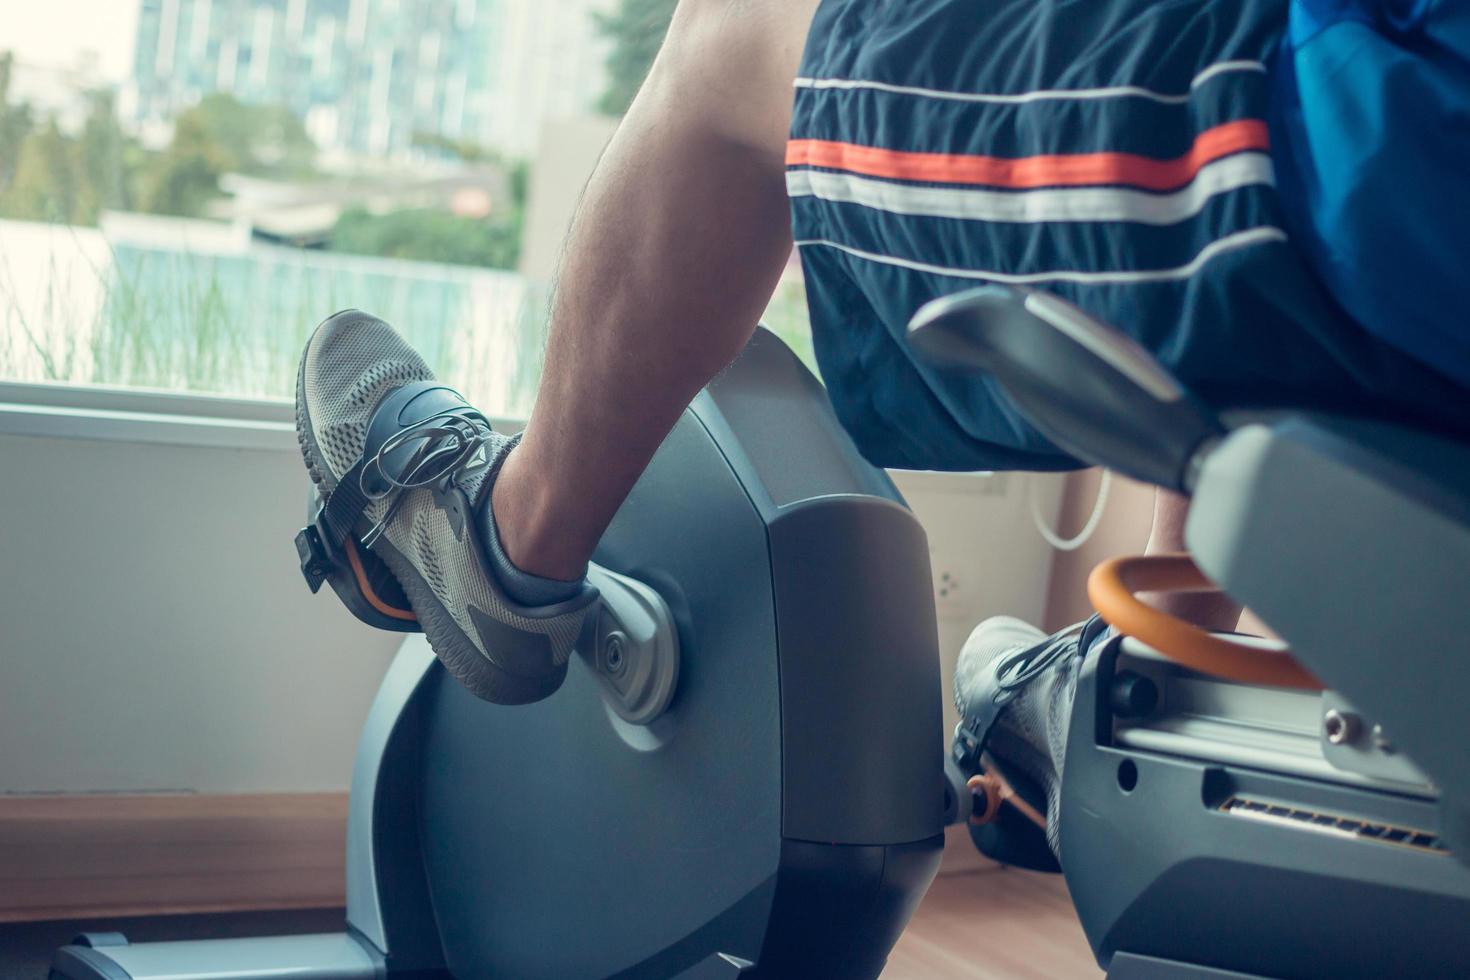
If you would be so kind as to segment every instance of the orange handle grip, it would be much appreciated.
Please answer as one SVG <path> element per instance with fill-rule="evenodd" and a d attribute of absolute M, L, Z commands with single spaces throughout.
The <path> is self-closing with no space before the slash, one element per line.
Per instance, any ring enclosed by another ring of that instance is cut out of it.
<path fill-rule="evenodd" d="M 1218 587 L 1204 576 L 1188 555 L 1156 555 L 1113 558 L 1097 566 L 1088 579 L 1089 598 L 1103 619 L 1122 633 L 1134 637 L 1178 663 L 1202 673 L 1245 683 L 1319 691 L 1324 686 L 1286 651 L 1268 650 L 1215 635 L 1139 601 L 1136 592 L 1186 592 L 1219 591 Z"/>

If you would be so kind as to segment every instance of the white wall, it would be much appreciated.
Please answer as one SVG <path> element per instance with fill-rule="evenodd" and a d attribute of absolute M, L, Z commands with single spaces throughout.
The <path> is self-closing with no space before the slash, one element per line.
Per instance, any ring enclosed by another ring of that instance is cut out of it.
<path fill-rule="evenodd" d="M 608 117 L 585 114 L 544 120 L 541 124 L 537 150 L 531 167 L 529 194 L 522 233 L 522 248 L 519 272 L 535 283 L 546 284 L 552 282 L 557 271 L 565 238 L 585 186 L 597 162 L 620 122 Z"/>
<path fill-rule="evenodd" d="M 286 406 L 255 408 L 257 417 L 188 424 L 170 416 L 104 412 L 79 417 L 62 409 L 0 407 L 0 792 L 155 791 L 245 792 L 347 789 L 358 728 L 398 638 L 360 626 L 330 594 L 309 595 L 297 569 L 291 538 L 304 516 L 306 484 Z M 238 402 L 163 398 L 161 405 L 237 414 Z M 83 439 L 63 432 L 111 436 Z"/>
<path fill-rule="evenodd" d="M 399 637 L 359 625 L 328 592 L 310 596 L 297 569 L 291 538 L 304 519 L 306 485 L 286 404 L 0 384 L 0 793 L 187 791 L 211 793 L 346 790 L 358 727 Z M 940 602 L 947 706 L 954 656 L 976 620 L 999 611 L 1040 619 L 1050 558 L 1029 524 L 1021 476 L 974 477 L 900 473 L 896 478 L 929 532 L 936 568 L 950 570 L 956 590 Z M 1043 502 L 1054 512 L 1058 482 L 1044 477 Z"/>
<path fill-rule="evenodd" d="M 1044 616 L 1053 554 L 1034 528 L 1028 494 L 1034 494 L 1038 509 L 1049 522 L 1056 518 L 1064 476 L 1014 473 L 980 475 L 895 472 L 895 481 L 925 528 L 930 544 L 931 566 L 934 573 L 942 671 L 946 737 L 958 720 L 952 697 L 953 672 L 958 653 L 973 627 L 985 617 L 1006 613 L 1039 624 Z"/>

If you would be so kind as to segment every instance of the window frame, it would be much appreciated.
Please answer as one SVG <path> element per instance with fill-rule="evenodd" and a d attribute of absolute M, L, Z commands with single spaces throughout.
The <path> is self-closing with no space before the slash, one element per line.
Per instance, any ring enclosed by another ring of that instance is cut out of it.
<path fill-rule="evenodd" d="M 254 398 L 143 388 L 69 383 L 0 381 L 0 435 L 119 441 L 264 451 L 296 450 L 295 408 L 290 400 L 275 398 Z M 496 431 L 514 432 L 524 427 L 524 419 L 491 418 Z"/>

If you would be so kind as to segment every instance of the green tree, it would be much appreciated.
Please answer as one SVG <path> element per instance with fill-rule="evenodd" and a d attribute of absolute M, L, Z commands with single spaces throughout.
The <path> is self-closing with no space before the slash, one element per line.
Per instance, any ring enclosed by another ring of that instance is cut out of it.
<path fill-rule="evenodd" d="M 500 152 L 470 140 L 458 140 L 427 131 L 414 132 L 412 144 L 441 157 L 456 160 L 478 171 L 500 170 L 505 176 L 508 200 L 495 199 L 491 214 L 485 219 L 468 218 L 433 209 L 409 209 L 377 215 L 358 207 L 342 213 L 328 241 L 330 250 L 417 260 L 515 269 L 519 259 L 524 214 L 529 190 L 529 166 L 524 160 L 507 161 Z"/>
<path fill-rule="evenodd" d="M 54 119 L 49 119 L 45 125 L 29 133 L 20 145 L 12 181 L 0 198 L 0 213 L 18 219 L 72 223 L 80 219 L 80 188 L 82 183 L 74 146 L 59 129 Z"/>
<path fill-rule="evenodd" d="M 314 146 L 300 121 L 284 106 L 249 106 L 224 93 L 213 93 L 175 117 L 173 138 L 166 150 L 146 162 L 137 182 L 141 185 L 137 198 L 143 211 L 180 216 L 199 216 L 209 200 L 219 195 L 219 177 L 227 171 L 280 178 L 298 178 L 313 175 Z"/>
<path fill-rule="evenodd" d="M 285 106 L 246 105 L 227 93 L 211 93 L 176 118 L 175 125 L 197 126 L 203 137 L 214 145 L 224 171 L 283 178 L 298 178 L 312 175 L 316 149 L 300 120 Z"/>
<path fill-rule="evenodd" d="M 219 177 L 227 168 L 228 157 L 210 136 L 199 118 L 187 112 L 176 118 L 173 136 L 167 148 L 150 163 L 148 172 L 143 175 L 142 210 L 154 213 L 181 216 L 199 216 L 208 201 L 219 194 Z"/>
<path fill-rule="evenodd" d="M 413 260 L 514 269 L 519 256 L 520 234 L 519 217 L 513 222 L 467 218 L 432 209 L 407 209 L 377 216 L 359 207 L 343 212 L 333 230 L 329 247 L 335 251 Z"/>
<path fill-rule="evenodd" d="M 128 209 L 131 205 L 129 164 L 137 159 L 129 150 L 129 141 L 118 124 L 114 94 L 107 91 L 97 91 L 88 94 L 89 111 L 77 141 L 77 153 L 81 179 L 78 211 L 82 220 L 91 224 L 102 209 Z"/>
<path fill-rule="evenodd" d="M 22 124 L 0 117 L 0 129 L 28 129 L 17 145 L 4 144 L 14 161 L 0 186 L 0 214 L 14 218 L 94 225 L 101 209 L 130 207 L 132 175 L 141 163 L 141 149 L 125 136 L 117 121 L 113 94 L 100 91 L 87 94 L 89 109 L 81 131 L 73 136 L 62 132 L 53 118 L 38 128 L 30 126 L 28 107 L 21 107 Z M 4 84 L 4 59 L 0 59 L 0 87 Z"/>
<path fill-rule="evenodd" d="M 613 44 L 607 59 L 608 84 L 597 106 L 603 112 L 620 116 L 626 112 L 649 70 L 668 30 L 677 0 L 620 0 L 618 8 L 610 14 L 594 14 L 598 31 Z"/>
<path fill-rule="evenodd" d="M 14 177 L 22 146 L 35 125 L 30 105 L 23 103 L 11 104 L 10 91 L 14 60 L 13 53 L 0 51 L 0 194 L 9 187 Z"/>

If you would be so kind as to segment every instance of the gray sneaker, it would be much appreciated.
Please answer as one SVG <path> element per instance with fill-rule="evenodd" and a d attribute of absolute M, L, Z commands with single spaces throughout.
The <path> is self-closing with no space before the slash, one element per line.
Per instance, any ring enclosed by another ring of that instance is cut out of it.
<path fill-rule="evenodd" d="M 1055 857 L 1059 852 L 1059 819 L 1060 791 L 1071 710 L 1077 682 L 1082 623 L 1048 637 L 1044 632 L 1014 617 L 996 616 L 979 624 L 965 643 L 958 658 L 954 683 L 955 702 L 961 721 L 955 733 L 954 756 L 966 775 L 994 769 L 1033 809 L 1046 817 L 1044 832 L 1005 810 L 996 824 L 970 828 L 976 844 L 983 853 L 1003 863 L 1040 870 L 1056 870 Z"/>
<path fill-rule="evenodd" d="M 399 583 L 435 653 L 452 675 L 480 698 L 501 704 L 526 703 L 546 698 L 561 685 L 586 613 L 598 595 L 589 585 L 572 599 L 544 607 L 526 607 L 508 597 L 495 578 L 475 515 L 486 505 L 493 481 L 516 439 L 493 432 L 487 419 L 453 390 L 437 383 L 421 357 L 386 322 L 350 309 L 325 320 L 309 338 L 300 365 L 296 397 L 297 432 L 307 469 L 325 503 L 320 525 L 342 545 L 349 537 L 382 561 Z"/>

